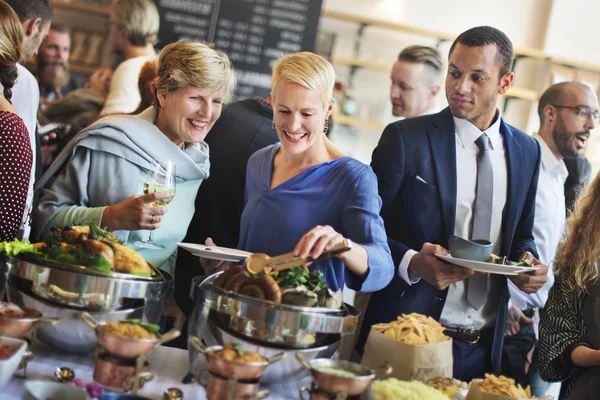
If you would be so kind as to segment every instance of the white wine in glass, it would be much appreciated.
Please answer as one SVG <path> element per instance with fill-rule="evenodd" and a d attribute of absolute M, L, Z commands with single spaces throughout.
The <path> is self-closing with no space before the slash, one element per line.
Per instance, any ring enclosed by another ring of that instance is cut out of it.
<path fill-rule="evenodd" d="M 151 205 L 152 207 L 159 208 L 166 207 L 172 200 L 175 194 L 176 173 L 174 162 L 168 161 L 164 166 L 156 164 L 152 170 L 148 171 L 148 176 L 143 187 L 144 194 L 163 192 L 168 192 L 172 194 L 171 197 L 155 201 Z M 150 230 L 149 237 L 147 241 L 137 241 L 135 244 L 140 247 L 159 250 L 165 248 L 164 246 L 154 242 L 153 237 L 154 230 Z"/>

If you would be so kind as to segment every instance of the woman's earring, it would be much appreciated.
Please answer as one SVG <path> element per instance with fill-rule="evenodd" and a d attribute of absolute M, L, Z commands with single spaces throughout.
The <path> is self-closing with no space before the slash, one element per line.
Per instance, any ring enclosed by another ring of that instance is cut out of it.
<path fill-rule="evenodd" d="M 329 129 L 329 123 L 326 119 L 324 126 L 324 129 L 323 130 L 325 134 L 327 134 Z"/>
<path fill-rule="evenodd" d="M 272 125 L 272 129 L 276 129 L 275 123 L 273 120 Z"/>

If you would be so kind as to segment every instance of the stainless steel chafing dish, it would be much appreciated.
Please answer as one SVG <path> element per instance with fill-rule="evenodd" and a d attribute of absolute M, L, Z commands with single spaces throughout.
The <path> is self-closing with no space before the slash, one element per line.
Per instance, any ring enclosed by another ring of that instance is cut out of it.
<path fill-rule="evenodd" d="M 356 329 L 360 312 L 354 307 L 347 305 L 340 309 L 304 307 L 267 302 L 215 288 L 212 284 L 219 274 L 206 277 L 198 277 L 193 280 L 191 292 L 191 296 L 195 303 L 194 311 L 190 317 L 189 334 L 203 338 L 210 345 L 236 341 L 243 343 L 243 347 L 263 355 L 268 356 L 277 351 L 300 352 L 308 359 L 320 357 L 333 358 L 337 356 L 342 335 L 353 334 Z M 300 378 L 308 373 L 291 353 L 286 359 L 281 361 L 276 368 L 266 372 L 262 379 L 263 384 L 273 383 L 283 379 Z M 197 353 L 192 346 L 188 346 L 190 354 L 190 370 L 192 373 Z"/>
<path fill-rule="evenodd" d="M 57 305 L 64 305 L 88 311 L 107 311 L 116 310 L 122 307 L 127 299 L 163 300 L 170 288 L 173 280 L 172 275 L 153 267 L 154 277 L 144 277 L 120 273 L 106 274 L 90 268 L 66 264 L 29 255 L 20 257 L 5 257 L 5 270 L 8 275 L 8 285 L 14 277 L 31 282 L 31 291 L 41 298 Z"/>
<path fill-rule="evenodd" d="M 78 353 L 92 352 L 96 347 L 96 337 L 79 318 L 80 312 L 87 311 L 99 322 L 116 321 L 131 318 L 138 318 L 150 323 L 158 323 L 164 307 L 163 301 L 173 283 L 173 277 L 169 274 L 152 267 L 155 272 L 154 277 L 143 277 L 119 273 L 107 274 L 89 268 L 67 264 L 28 255 L 16 257 L 2 257 L 2 272 L 0 276 L 6 283 L 6 291 L 10 301 L 42 312 L 45 316 L 60 318 L 60 322 L 55 325 L 38 327 L 36 337 L 53 347 L 67 352 Z"/>

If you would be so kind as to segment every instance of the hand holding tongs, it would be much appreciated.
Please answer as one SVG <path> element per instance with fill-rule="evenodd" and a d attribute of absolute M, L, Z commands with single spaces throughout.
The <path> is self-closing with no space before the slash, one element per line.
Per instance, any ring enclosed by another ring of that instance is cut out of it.
<path fill-rule="evenodd" d="M 306 263 L 326 259 L 352 249 L 352 243 L 350 239 L 345 239 L 330 249 L 324 252 L 316 259 L 310 256 L 304 258 L 295 256 L 293 252 L 273 257 L 263 253 L 255 253 L 246 258 L 244 264 L 245 272 L 254 277 L 260 277 L 273 271 L 279 271 L 302 265 Z"/>

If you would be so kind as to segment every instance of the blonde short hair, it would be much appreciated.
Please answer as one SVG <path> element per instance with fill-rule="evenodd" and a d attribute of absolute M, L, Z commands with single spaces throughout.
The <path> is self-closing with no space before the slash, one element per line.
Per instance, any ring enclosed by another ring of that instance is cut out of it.
<path fill-rule="evenodd" d="M 12 88 L 17 78 L 18 74 L 16 64 L 20 61 L 24 54 L 23 43 L 24 34 L 22 25 L 18 17 L 11 7 L 5 2 L 0 0 L 0 83 L 3 87 L 3 95 L 10 103 L 12 95 Z"/>
<path fill-rule="evenodd" d="M 117 0 L 112 9 L 110 21 L 123 29 L 126 36 L 131 44 L 135 46 L 145 46 L 149 44 L 156 44 L 158 40 L 159 23 L 160 19 L 156 6 L 152 0 Z"/>
<path fill-rule="evenodd" d="M 185 40 L 181 40 L 164 47 L 159 56 L 157 77 L 153 83 L 155 100 L 154 107 L 159 107 L 157 96 L 158 90 L 166 89 L 171 93 L 182 87 L 193 87 L 206 88 L 214 90 L 223 90 L 223 104 L 231 102 L 236 82 L 233 68 L 227 55 L 223 52 L 214 49 L 205 43 L 193 42 Z"/>
<path fill-rule="evenodd" d="M 331 64 L 322 56 L 309 52 L 300 52 L 285 56 L 278 60 L 273 68 L 271 96 L 273 96 L 275 89 L 281 80 L 292 83 L 296 83 L 301 85 L 306 88 L 317 91 L 321 94 L 324 108 L 332 100 L 335 81 L 335 72 Z"/>

